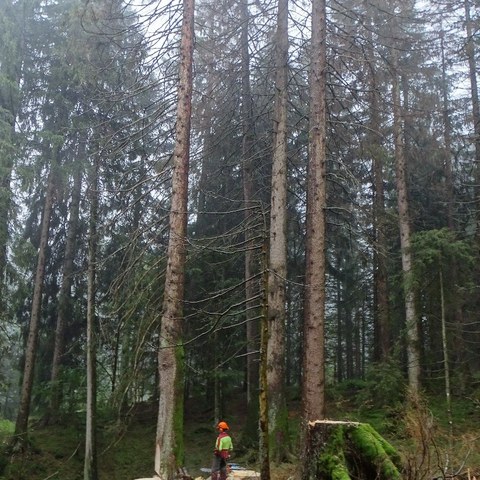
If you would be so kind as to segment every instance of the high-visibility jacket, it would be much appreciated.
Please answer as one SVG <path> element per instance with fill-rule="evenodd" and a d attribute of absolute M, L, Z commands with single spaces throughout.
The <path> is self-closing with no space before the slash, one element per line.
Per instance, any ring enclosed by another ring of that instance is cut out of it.
<path fill-rule="evenodd" d="M 223 458 L 228 458 L 231 450 L 233 450 L 233 443 L 230 436 L 225 432 L 221 432 L 218 436 L 216 440 L 215 447 L 215 453 Z"/>

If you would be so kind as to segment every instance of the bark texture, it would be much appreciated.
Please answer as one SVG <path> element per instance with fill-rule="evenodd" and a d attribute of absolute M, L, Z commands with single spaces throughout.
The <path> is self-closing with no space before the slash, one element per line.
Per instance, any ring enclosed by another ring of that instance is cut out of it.
<path fill-rule="evenodd" d="M 169 222 L 170 232 L 167 255 L 167 268 L 166 273 L 158 359 L 159 377 L 159 404 L 156 439 L 155 460 L 155 473 L 164 480 L 173 480 L 176 471 L 183 461 L 183 350 L 182 343 L 184 284 L 186 252 L 188 182 L 191 112 L 194 20 L 195 0 L 183 0 L 183 19 L 180 51 L 181 57 L 179 72 L 179 81 L 175 143 L 173 158 L 172 197 Z"/>
<path fill-rule="evenodd" d="M 42 215 L 40 239 L 35 277 L 30 320 L 27 342 L 25 349 L 25 358 L 22 385 L 20 395 L 20 399 L 15 428 L 15 442 L 17 447 L 23 448 L 27 440 L 31 398 L 34 376 L 35 358 L 36 358 L 41 311 L 41 307 L 47 252 L 50 222 L 55 190 L 54 182 L 56 161 L 52 161 L 51 168 L 48 176 L 44 206 Z"/>
<path fill-rule="evenodd" d="M 47 423 L 56 421 L 60 410 L 61 396 L 61 387 L 60 383 L 61 369 L 65 346 L 65 330 L 70 308 L 70 300 L 74 260 L 75 255 L 81 193 L 82 173 L 81 166 L 85 159 L 86 140 L 80 141 L 78 154 L 79 160 L 77 163 L 70 206 L 70 211 L 65 251 L 61 286 L 58 298 L 58 310 L 55 334 L 54 348 L 51 375 L 51 395 L 49 407 L 46 420 Z"/>
<path fill-rule="evenodd" d="M 312 43 L 311 48 L 312 56 L 309 82 L 310 86 L 310 122 L 309 159 L 307 176 L 306 263 L 305 284 L 304 343 L 303 414 L 304 420 L 315 419 L 323 419 L 325 414 L 324 316 L 325 302 L 325 236 L 326 178 L 326 102 L 325 98 L 326 72 L 326 11 L 325 0 L 312 0 Z"/>
<path fill-rule="evenodd" d="M 250 75 L 250 62 L 248 37 L 249 15 L 247 2 L 242 1 L 241 7 L 242 27 L 241 37 L 242 53 L 242 113 L 243 135 L 242 155 L 243 175 L 243 186 L 245 210 L 245 233 L 246 239 L 245 262 L 246 306 L 247 326 L 247 347 L 248 351 L 247 362 L 247 395 L 249 403 L 256 400 L 258 384 L 258 353 L 258 341 L 259 333 L 258 322 L 254 320 L 256 316 L 254 310 L 255 285 L 254 276 L 255 272 L 254 253 L 251 240 L 253 233 L 250 227 L 254 213 L 254 192 L 253 169 L 254 142 L 253 131 L 253 105 L 251 96 Z"/>
<path fill-rule="evenodd" d="M 397 199 L 398 209 L 403 278 L 407 341 L 407 355 L 409 388 L 413 394 L 418 393 L 420 386 L 420 366 L 419 335 L 414 298 L 414 292 L 410 280 L 412 270 L 411 232 L 408 199 L 406 161 L 404 146 L 402 112 L 400 98 L 400 92 L 396 59 L 397 53 L 393 48 L 393 66 L 392 91 L 394 122 L 393 126 L 394 134 Z"/>
<path fill-rule="evenodd" d="M 390 351 L 390 332 L 388 298 L 387 251 L 385 229 L 385 219 L 384 176 L 383 169 L 384 151 L 382 147 L 380 111 L 380 95 L 378 87 L 376 62 L 373 47 L 373 37 L 371 29 L 371 25 L 367 25 L 366 32 L 369 41 L 367 45 L 367 53 L 369 65 L 369 102 L 370 120 L 367 151 L 372 163 L 373 181 L 373 202 L 374 282 L 374 326 L 375 330 L 374 347 L 374 357 L 376 361 L 387 361 Z"/>
<path fill-rule="evenodd" d="M 475 195 L 477 224 L 476 229 L 477 240 L 480 245 L 480 106 L 477 77 L 478 71 L 476 58 L 474 26 L 471 16 L 471 4 L 470 0 L 464 0 L 465 18 L 465 25 L 467 37 L 466 50 L 468 61 L 472 103 L 472 115 L 474 131 L 475 161 L 474 166 L 474 170 L 476 182 Z"/>
<path fill-rule="evenodd" d="M 244 268 L 245 284 L 245 306 L 247 349 L 247 418 L 243 432 L 243 438 L 245 446 L 256 443 L 258 428 L 259 348 L 260 330 L 255 298 L 258 291 L 255 275 L 258 269 L 255 264 L 254 227 L 257 208 L 254 199 L 254 181 L 253 170 L 255 150 L 254 145 L 254 130 L 253 107 L 250 78 L 249 30 L 250 16 L 248 5 L 248 0 L 241 0 L 240 5 L 241 31 L 241 59 L 242 137 L 242 162 L 243 184 L 245 246 L 245 264 Z"/>
<path fill-rule="evenodd" d="M 271 459 L 278 463 L 286 459 L 289 447 L 288 432 L 288 415 L 285 394 L 285 340 L 286 302 L 285 295 L 287 268 L 287 241 L 286 237 L 287 217 L 287 84 L 288 62 L 288 0 L 279 0 L 277 18 L 275 98 L 271 201 L 270 224 L 268 293 L 268 324 L 267 373 L 269 408 L 269 430 Z"/>
<path fill-rule="evenodd" d="M 88 258 L 87 279 L 87 318 L 86 345 L 87 353 L 86 357 L 87 363 L 87 388 L 86 411 L 85 446 L 84 475 L 84 480 L 97 480 L 98 476 L 97 461 L 96 436 L 96 398 L 97 394 L 96 367 L 96 275 L 97 232 L 98 214 L 98 183 L 99 161 L 96 157 L 92 169 L 90 185 L 90 208 Z"/>

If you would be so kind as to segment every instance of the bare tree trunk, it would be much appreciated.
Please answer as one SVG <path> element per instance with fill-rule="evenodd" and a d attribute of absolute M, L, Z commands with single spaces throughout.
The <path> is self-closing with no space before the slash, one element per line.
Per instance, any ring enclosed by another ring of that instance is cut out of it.
<path fill-rule="evenodd" d="M 254 132 L 253 109 L 250 80 L 250 61 L 248 36 L 250 19 L 250 15 L 248 7 L 248 0 L 241 0 L 240 4 L 241 30 L 241 48 L 242 120 L 243 134 L 242 154 L 243 188 L 245 215 L 244 229 L 245 233 L 245 306 L 247 349 L 247 417 L 243 433 L 243 438 L 245 445 L 251 444 L 256 441 L 258 428 L 259 349 L 259 339 L 260 335 L 258 317 L 255 299 L 257 289 L 255 278 L 256 268 L 255 264 L 254 247 L 252 239 L 254 233 L 253 226 L 256 213 L 254 202 L 253 160 L 254 156 Z"/>
<path fill-rule="evenodd" d="M 439 276 L 440 289 L 441 303 L 441 316 L 442 338 L 442 346 L 444 363 L 445 385 L 445 389 L 447 412 L 447 419 L 449 424 L 450 430 L 450 435 L 452 435 L 452 422 L 451 399 L 450 374 L 449 358 L 448 351 L 447 333 L 446 324 L 445 305 L 444 284 L 442 271 L 440 269 Z"/>
<path fill-rule="evenodd" d="M 29 330 L 25 352 L 25 359 L 19 405 L 15 429 L 15 446 L 18 448 L 23 448 L 27 440 L 31 398 L 34 376 L 35 359 L 37 351 L 38 336 L 41 312 L 41 304 L 43 289 L 50 221 L 55 189 L 55 170 L 57 163 L 57 158 L 52 160 L 46 188 L 45 202 L 42 215 L 40 239 L 35 278 L 30 321 Z M 54 149 L 55 155 L 59 155 L 57 149 Z"/>
<path fill-rule="evenodd" d="M 447 200 L 447 224 L 449 229 L 454 231 L 454 195 L 453 180 L 451 134 L 452 129 L 451 120 L 449 112 L 449 102 L 448 95 L 449 87 L 447 77 L 447 68 L 445 54 L 445 44 L 444 31 L 442 27 L 441 36 L 442 79 L 443 107 L 443 127 L 444 149 L 445 159 L 444 163 L 446 196 Z"/>
<path fill-rule="evenodd" d="M 389 318 L 387 268 L 386 262 L 387 258 L 387 251 L 385 233 L 385 202 L 384 197 L 383 152 L 381 140 L 379 110 L 380 95 L 378 90 L 375 58 L 373 50 L 373 39 L 371 27 L 369 24 L 366 29 L 368 40 L 367 52 L 369 65 L 369 106 L 370 120 L 367 151 L 371 157 L 373 176 L 373 240 L 374 244 L 373 255 L 374 283 L 374 359 L 378 361 L 384 361 L 389 357 L 390 349 L 390 333 Z"/>
<path fill-rule="evenodd" d="M 196 236 L 199 237 L 207 231 L 209 226 L 209 217 L 206 211 L 207 207 L 207 199 L 206 190 L 208 187 L 208 182 L 213 174 L 212 148 L 214 144 L 214 138 L 212 125 L 214 120 L 213 110 L 213 106 L 215 99 L 214 93 L 217 80 L 214 66 L 215 64 L 215 52 L 207 48 L 204 53 L 205 57 L 204 61 L 206 70 L 205 76 L 207 84 L 203 92 L 204 96 L 201 103 L 203 110 L 201 113 L 201 136 L 203 141 L 199 181 L 197 199 L 197 219 L 195 229 Z M 208 33 L 213 39 L 215 33 L 215 17 L 213 14 L 206 18 Z"/>
<path fill-rule="evenodd" d="M 469 74 L 471 90 L 472 106 L 472 112 L 474 131 L 475 161 L 474 164 L 475 186 L 475 202 L 477 222 L 476 234 L 478 239 L 480 239 L 480 104 L 479 100 L 477 76 L 478 71 L 476 59 L 475 42 L 475 37 L 473 30 L 470 7 L 470 0 L 464 0 L 465 16 L 465 22 L 467 38 L 466 50 L 469 67 Z M 480 240 L 477 241 L 480 245 Z"/>
<path fill-rule="evenodd" d="M 362 327 L 364 323 L 363 318 L 363 314 L 358 311 L 355 314 L 353 331 L 354 343 L 354 376 L 357 378 L 362 378 L 363 374 L 363 346 Z"/>
<path fill-rule="evenodd" d="M 90 186 L 90 226 L 88 250 L 87 289 L 87 322 L 86 341 L 87 373 L 86 426 L 85 437 L 84 480 L 97 480 L 98 476 L 97 463 L 96 436 L 96 392 L 97 394 L 96 381 L 96 303 L 95 299 L 96 291 L 96 263 L 97 241 L 98 206 L 98 184 L 99 162 L 98 156 L 95 156 L 91 177 Z"/>
<path fill-rule="evenodd" d="M 324 337 L 326 260 L 325 256 L 326 242 L 325 238 L 326 228 L 326 74 L 326 9 L 325 0 L 312 0 L 312 25 L 310 85 L 310 123 L 309 156 L 307 179 L 306 257 L 304 329 L 304 344 L 303 413 L 304 421 L 325 419 L 325 354 Z"/>
<path fill-rule="evenodd" d="M 267 374 L 268 366 L 268 324 L 269 320 L 268 315 L 268 281 L 267 240 L 265 239 L 262 249 L 262 255 L 263 271 L 262 275 L 263 291 L 261 323 L 260 361 L 259 382 L 259 440 L 260 476 L 262 480 L 270 480 L 270 468 L 269 413 L 268 388 Z"/>
<path fill-rule="evenodd" d="M 51 376 L 51 396 L 46 419 L 46 423 L 57 421 L 60 409 L 61 395 L 60 375 L 65 341 L 65 328 L 70 306 L 70 300 L 74 258 L 76 246 L 82 178 L 82 164 L 85 159 L 86 139 L 82 138 L 79 143 L 78 160 L 75 173 L 70 208 L 70 213 L 65 250 L 62 279 L 58 300 L 58 309 L 52 365 Z"/>
<path fill-rule="evenodd" d="M 344 374 L 343 361 L 344 357 L 343 346 L 343 326 L 341 310 L 342 310 L 342 291 L 343 285 L 338 275 L 337 277 L 336 282 L 336 330 L 337 334 L 336 343 L 336 370 L 335 375 L 337 382 L 341 382 L 344 378 Z M 340 263 L 338 256 L 339 255 L 337 252 L 337 267 L 339 267 Z"/>
<path fill-rule="evenodd" d="M 471 0 L 464 0 L 465 18 L 465 25 L 467 38 L 466 41 L 466 51 L 469 68 L 469 75 L 472 105 L 473 133 L 475 153 L 472 167 L 474 179 L 474 200 L 476 232 L 476 253 L 480 256 L 480 105 L 478 89 L 478 82 L 477 78 L 478 72 L 476 44 L 476 40 L 478 36 L 475 32 L 479 33 L 477 31 L 471 17 Z M 477 261 L 475 276 L 475 281 L 478 286 L 480 280 L 480 267 Z M 468 365 L 464 371 L 463 377 L 469 377 Z M 478 300 L 475 305 L 478 312 Z M 465 378 L 464 383 L 469 382 Z"/>
<path fill-rule="evenodd" d="M 397 67 L 397 52 L 392 48 L 393 62 L 392 93 L 393 103 L 394 125 L 393 125 L 395 148 L 396 180 L 399 216 L 399 224 L 404 285 L 406 325 L 407 335 L 407 354 L 409 387 L 413 395 L 418 393 L 420 386 L 420 366 L 419 335 L 414 298 L 414 292 L 409 281 L 412 269 L 412 255 L 410 250 L 411 236 L 406 175 L 406 162 L 404 150 L 404 144 L 399 82 Z"/>
<path fill-rule="evenodd" d="M 170 232 L 167 255 L 167 265 L 158 357 L 159 377 L 159 404 L 156 439 L 155 460 L 155 472 L 162 480 L 171 480 L 183 460 L 183 408 L 184 402 L 183 391 L 183 350 L 182 341 L 184 286 L 186 250 L 189 154 L 190 140 L 193 52 L 194 18 L 195 4 L 194 0 L 183 0 L 183 19 L 180 51 L 181 57 L 179 72 L 179 84 L 177 110 L 177 117 L 173 158 L 172 194 L 170 216 Z"/>
<path fill-rule="evenodd" d="M 447 77 L 447 65 L 445 53 L 445 44 L 444 31 L 442 26 L 440 41 L 441 41 L 442 75 L 443 113 L 444 162 L 445 182 L 445 194 L 447 201 L 447 226 L 453 232 L 455 231 L 454 206 L 454 187 L 452 161 L 452 125 L 450 113 L 448 93 L 449 89 L 449 83 Z M 453 363 L 457 365 L 460 372 L 465 373 L 465 346 L 463 328 L 462 294 L 456 295 L 454 305 L 454 321 L 455 329 L 453 353 Z M 455 263 L 452 270 L 452 284 L 457 286 L 458 271 L 458 267 Z"/>
<path fill-rule="evenodd" d="M 287 241 L 286 237 L 287 219 L 287 86 L 288 64 L 288 0 L 279 0 L 277 18 L 275 98 L 272 174 L 269 253 L 268 298 L 268 327 L 267 368 L 269 412 L 269 427 L 271 459 L 278 463 L 285 460 L 289 451 L 288 418 L 285 390 L 285 332 L 286 316 L 285 303 L 287 266 Z"/>
<path fill-rule="evenodd" d="M 346 373 L 346 379 L 352 379 L 354 376 L 354 364 L 353 337 L 353 324 L 352 311 L 351 307 L 348 302 L 345 302 L 344 311 L 345 309 L 345 351 L 346 363 L 345 367 Z M 347 289 L 347 285 L 344 286 L 344 291 L 348 290 Z"/>
<path fill-rule="evenodd" d="M 254 319 L 255 315 L 254 310 L 255 284 L 253 277 L 255 272 L 254 253 L 251 244 L 252 231 L 249 227 L 254 215 L 253 198 L 253 156 L 254 152 L 252 103 L 250 85 L 250 71 L 248 47 L 248 30 L 249 20 L 248 5 L 246 1 L 242 0 L 242 89 L 243 109 L 242 113 L 243 121 L 243 145 L 242 152 L 244 197 L 246 221 L 245 226 L 245 234 L 247 239 L 245 254 L 246 313 L 247 319 L 247 342 L 248 346 L 247 367 L 247 394 L 249 403 L 256 400 L 258 384 L 258 348 L 259 327 Z"/>

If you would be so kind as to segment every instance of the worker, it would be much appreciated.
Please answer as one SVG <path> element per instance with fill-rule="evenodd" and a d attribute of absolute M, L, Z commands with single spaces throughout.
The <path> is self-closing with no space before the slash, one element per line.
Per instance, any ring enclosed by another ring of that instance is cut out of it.
<path fill-rule="evenodd" d="M 227 461 L 233 448 L 233 444 L 230 436 L 228 432 L 229 428 L 228 424 L 224 421 L 220 421 L 217 425 L 218 435 L 215 445 L 213 463 L 212 461 L 211 480 L 227 480 Z"/>

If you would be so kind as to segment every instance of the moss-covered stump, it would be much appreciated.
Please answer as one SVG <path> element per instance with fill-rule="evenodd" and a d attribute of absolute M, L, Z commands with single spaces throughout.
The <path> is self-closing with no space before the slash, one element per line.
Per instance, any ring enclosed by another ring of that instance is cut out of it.
<path fill-rule="evenodd" d="M 355 479 L 370 480 L 401 480 L 400 469 L 400 457 L 394 448 L 377 433 L 369 424 L 325 420 L 321 421 L 309 422 L 307 434 L 304 466 L 302 480 L 351 480 Z"/>

